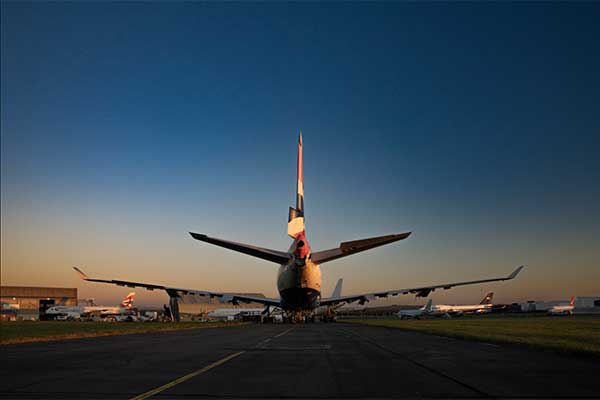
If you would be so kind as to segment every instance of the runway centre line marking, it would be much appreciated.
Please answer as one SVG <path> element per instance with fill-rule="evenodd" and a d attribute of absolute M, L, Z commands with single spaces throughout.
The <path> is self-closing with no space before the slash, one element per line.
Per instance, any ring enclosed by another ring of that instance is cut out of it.
<path fill-rule="evenodd" d="M 247 352 L 245 350 L 234 353 L 198 370 L 186 375 L 179 378 L 166 384 L 156 388 L 132 398 L 131 400 L 141 400 L 146 399 L 152 396 L 172 387 L 188 380 L 196 376 L 208 371 L 233 359 Z"/>
<path fill-rule="evenodd" d="M 480 344 L 486 346 L 490 347 L 494 347 L 498 348 L 502 346 L 499 345 L 490 343 L 486 343 L 480 342 Z"/>
<path fill-rule="evenodd" d="M 254 348 L 259 349 L 265 348 L 266 344 L 272 340 L 272 338 L 268 338 L 258 343 Z"/>
<path fill-rule="evenodd" d="M 282 336 L 288 333 L 296 327 L 292 327 L 283 332 L 278 334 L 279 335 L 275 335 L 274 338 L 277 338 Z"/>
<path fill-rule="evenodd" d="M 196 371 L 179 378 L 166 384 L 134 397 L 130 400 L 143 400 L 188 380 L 227 362 L 245 353 L 246 349 L 232 354 Z M 296 327 L 292 327 L 276 335 L 272 338 L 268 338 L 259 343 L 257 347 L 261 347 L 265 345 L 273 339 L 283 336 L 293 330 Z"/>

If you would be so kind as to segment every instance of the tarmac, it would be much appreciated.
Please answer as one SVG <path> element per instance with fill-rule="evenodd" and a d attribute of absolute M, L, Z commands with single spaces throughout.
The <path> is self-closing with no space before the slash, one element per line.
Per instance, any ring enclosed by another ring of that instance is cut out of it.
<path fill-rule="evenodd" d="M 0 398 L 138 398 L 357 398 L 600 398 L 600 360 L 595 357 L 577 356 L 510 345 L 499 345 L 448 338 L 395 329 L 344 324 L 316 324 L 301 325 L 253 325 L 81 339 L 0 346 Z"/>

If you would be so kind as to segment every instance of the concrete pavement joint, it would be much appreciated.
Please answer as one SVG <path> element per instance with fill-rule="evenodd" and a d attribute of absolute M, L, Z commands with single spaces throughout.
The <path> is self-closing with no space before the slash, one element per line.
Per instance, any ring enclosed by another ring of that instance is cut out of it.
<path fill-rule="evenodd" d="M 449 380 L 472 391 L 485 398 L 492 398 L 494 397 L 472 386 L 435 369 L 424 364 L 405 355 L 389 349 L 355 332 L 348 332 L 351 334 L 372 345 L 373 346 L 385 351 L 412 363 L 413 364 L 425 369 L 432 373 L 441 377 Z"/>

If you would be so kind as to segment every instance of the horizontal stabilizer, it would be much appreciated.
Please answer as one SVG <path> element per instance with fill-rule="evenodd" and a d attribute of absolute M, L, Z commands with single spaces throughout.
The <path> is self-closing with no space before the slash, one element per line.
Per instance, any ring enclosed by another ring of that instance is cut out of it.
<path fill-rule="evenodd" d="M 205 242 L 239 252 L 279 264 L 285 264 L 290 260 L 291 256 L 287 253 L 249 245 L 210 237 L 206 235 L 190 232 L 191 235 L 194 239 Z"/>
<path fill-rule="evenodd" d="M 388 235 L 377 237 L 346 242 L 342 242 L 338 248 L 324 251 L 314 252 L 311 257 L 312 261 L 318 264 L 320 264 L 367 250 L 387 244 L 407 238 L 412 232 L 407 232 L 405 233 Z"/>

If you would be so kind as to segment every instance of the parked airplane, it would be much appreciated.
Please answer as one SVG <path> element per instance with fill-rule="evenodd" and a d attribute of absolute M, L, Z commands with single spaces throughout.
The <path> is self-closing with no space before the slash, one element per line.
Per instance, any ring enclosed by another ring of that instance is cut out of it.
<path fill-rule="evenodd" d="M 135 292 L 130 292 L 123 300 L 120 306 L 54 306 L 47 309 L 45 313 L 57 319 L 63 320 L 68 319 L 79 319 L 83 316 L 89 315 L 93 313 L 98 313 L 101 317 L 114 316 L 126 314 L 130 314 L 133 307 Z"/>
<path fill-rule="evenodd" d="M 216 309 L 211 311 L 207 313 L 207 316 L 211 318 L 233 320 L 239 317 L 244 314 L 247 315 L 261 315 L 265 309 L 261 308 L 224 308 L 222 309 Z"/>
<path fill-rule="evenodd" d="M 571 315 L 573 314 L 574 306 L 574 300 L 575 300 L 574 296 L 571 296 L 570 301 L 568 305 L 559 305 L 555 306 L 548 310 L 548 314 L 553 315 Z"/>
<path fill-rule="evenodd" d="M 340 243 L 338 247 L 322 251 L 313 251 L 306 238 L 304 212 L 303 162 L 302 153 L 302 135 L 300 134 L 298 145 L 296 207 L 289 207 L 288 224 L 288 235 L 294 240 L 287 252 L 269 249 L 212 237 L 202 234 L 189 232 L 194 239 L 259 258 L 279 265 L 277 280 L 277 288 L 281 298 L 260 298 L 251 296 L 201 290 L 187 289 L 130 281 L 98 279 L 89 277 L 76 267 L 74 268 L 84 280 L 130 287 L 141 287 L 151 290 L 159 289 L 167 292 L 170 297 L 170 310 L 174 320 L 179 320 L 178 301 L 181 295 L 193 295 L 219 298 L 221 302 L 229 302 L 234 304 L 255 302 L 270 307 L 280 308 L 295 321 L 313 315 L 314 310 L 320 306 L 331 306 L 341 303 L 350 303 L 356 301 L 362 304 L 373 299 L 412 293 L 419 297 L 426 297 L 435 289 L 449 289 L 456 286 L 468 285 L 514 279 L 524 266 L 519 267 L 507 277 L 492 278 L 379 291 L 354 295 L 329 297 L 325 298 L 321 297 L 321 265 L 344 257 L 407 238 L 411 232 L 395 234 Z"/>
<path fill-rule="evenodd" d="M 434 305 L 433 311 L 450 315 L 459 315 L 473 313 L 484 313 L 491 312 L 493 306 L 492 301 L 494 294 L 492 291 L 485 296 L 479 304 L 471 305 Z"/>
<path fill-rule="evenodd" d="M 319 317 L 323 322 L 336 322 L 336 310 L 347 303 L 339 303 L 334 305 L 326 306 L 320 306 L 316 308 L 311 318 Z M 337 283 L 332 293 L 331 298 L 342 297 L 342 292 L 343 278 L 340 278 Z"/>
<path fill-rule="evenodd" d="M 423 316 L 431 315 L 433 311 L 432 306 L 432 299 L 429 299 L 426 304 L 422 307 L 418 309 L 408 310 L 400 310 L 397 314 L 401 319 L 405 319 L 410 318 L 418 319 Z"/>

